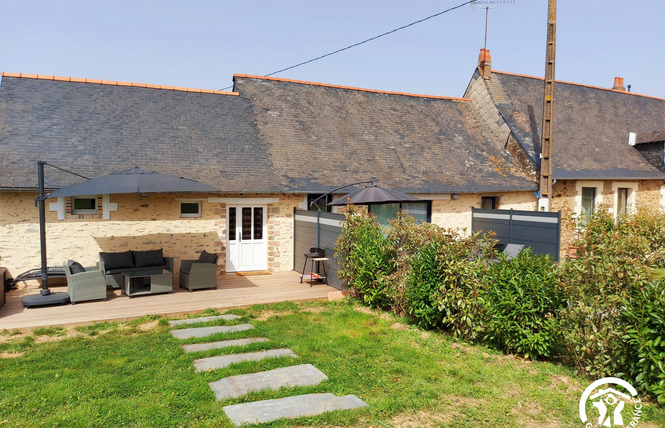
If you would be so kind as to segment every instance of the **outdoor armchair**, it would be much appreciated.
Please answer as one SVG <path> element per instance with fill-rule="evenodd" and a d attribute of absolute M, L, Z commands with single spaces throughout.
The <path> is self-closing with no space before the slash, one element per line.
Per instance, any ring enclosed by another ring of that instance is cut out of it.
<path fill-rule="evenodd" d="M 68 261 L 64 263 L 64 268 L 68 283 L 67 290 L 72 304 L 84 301 L 102 299 L 107 300 L 107 287 L 103 272 L 93 267 L 84 268 L 77 262 Z"/>
<path fill-rule="evenodd" d="M 179 284 L 181 288 L 186 288 L 191 292 L 195 289 L 203 289 L 208 288 L 217 289 L 217 254 L 213 254 L 203 251 L 198 260 L 182 260 L 180 267 L 179 278 Z"/>

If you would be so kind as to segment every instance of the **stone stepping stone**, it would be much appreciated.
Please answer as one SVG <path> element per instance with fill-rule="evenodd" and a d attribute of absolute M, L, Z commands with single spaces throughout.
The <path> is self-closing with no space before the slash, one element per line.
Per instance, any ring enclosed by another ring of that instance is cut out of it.
<path fill-rule="evenodd" d="M 197 372 L 206 371 L 212 369 L 217 369 L 224 368 L 232 364 L 247 361 L 257 361 L 269 358 L 289 357 L 296 358 L 298 357 L 289 349 L 275 349 L 271 350 L 240 354 L 235 354 L 198 359 L 194 361 L 195 371 Z"/>
<path fill-rule="evenodd" d="M 253 329 L 253 325 L 249 324 L 238 324 L 240 325 L 226 326 L 200 327 L 196 328 L 191 328 L 176 330 L 171 330 L 171 334 L 178 339 L 199 338 L 209 336 L 218 333 L 230 333 L 243 331 Z"/>
<path fill-rule="evenodd" d="M 201 323 L 219 320 L 231 321 L 232 320 L 240 319 L 241 317 L 237 315 L 231 314 L 224 314 L 226 315 L 212 316 L 181 320 L 173 320 L 169 321 L 169 325 L 174 326 Z"/>
<path fill-rule="evenodd" d="M 247 338 L 245 339 L 240 339 L 198 344 L 184 345 L 182 346 L 185 352 L 187 353 L 204 351 L 212 349 L 219 349 L 228 347 L 239 346 L 245 346 L 253 343 L 266 342 L 270 339 L 264 338 Z"/>
<path fill-rule="evenodd" d="M 323 393 L 294 396 L 285 398 L 252 402 L 226 406 L 223 408 L 226 414 L 237 427 L 245 423 L 263 423 L 273 421 L 282 418 L 293 418 L 318 415 L 328 411 L 353 409 L 368 406 L 365 402 L 353 395 L 338 397 L 331 393 Z"/>
<path fill-rule="evenodd" d="M 260 391 L 266 389 L 276 390 L 282 387 L 309 386 L 317 385 L 328 378 L 325 374 L 310 364 L 299 365 L 281 368 L 263 372 L 227 377 L 215 382 L 211 382 L 210 386 L 215 394 L 217 400 L 240 397 L 252 391 Z"/>

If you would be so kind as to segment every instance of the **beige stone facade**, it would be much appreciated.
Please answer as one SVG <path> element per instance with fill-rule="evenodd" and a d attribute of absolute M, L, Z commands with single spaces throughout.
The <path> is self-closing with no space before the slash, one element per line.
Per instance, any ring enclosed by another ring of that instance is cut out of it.
<path fill-rule="evenodd" d="M 98 198 L 100 206 L 98 214 L 72 215 L 70 201 L 47 200 L 47 253 L 49 266 L 60 266 L 66 259 L 73 259 L 87 266 L 94 265 L 98 260 L 98 253 L 132 250 L 144 250 L 162 248 L 166 256 L 173 256 L 176 260 L 176 272 L 182 259 L 196 259 L 202 250 L 219 253 L 219 271 L 221 275 L 226 269 L 227 233 L 226 212 L 229 204 L 266 206 L 267 255 L 267 266 L 270 271 L 290 271 L 293 265 L 293 211 L 304 198 L 300 195 L 170 195 L 150 194 L 144 197 L 137 195 L 109 195 L 104 209 L 111 208 L 108 219 L 103 218 L 102 197 Z M 0 249 L 1 265 L 8 268 L 10 276 L 15 276 L 23 272 L 40 266 L 40 249 L 38 211 L 34 204 L 36 192 L 5 192 L 0 195 Z M 196 218 L 180 218 L 180 202 L 201 202 L 201 216 Z"/>
<path fill-rule="evenodd" d="M 640 209 L 646 209 L 657 211 L 663 208 L 662 189 L 662 180 L 613 181 L 609 180 L 600 181 L 592 180 L 586 181 L 558 180 L 553 187 L 553 196 L 551 207 L 551 211 L 562 211 L 561 254 L 565 256 L 570 245 L 575 238 L 579 227 L 579 219 L 582 211 L 581 188 L 590 187 L 596 188 L 595 206 L 602 206 L 613 214 L 617 214 L 618 198 L 618 189 L 623 188 L 628 189 L 628 212 L 634 212 Z"/>
<path fill-rule="evenodd" d="M 482 196 L 498 198 L 498 202 L 497 209 L 510 209 L 532 211 L 536 209 L 537 205 L 537 200 L 534 194 L 530 192 L 506 192 L 504 193 L 470 194 L 460 194 L 458 199 L 453 199 L 449 198 L 441 200 L 433 200 L 432 205 L 432 223 L 447 228 L 458 229 L 467 234 L 471 232 L 472 214 L 472 208 L 481 208 Z"/>

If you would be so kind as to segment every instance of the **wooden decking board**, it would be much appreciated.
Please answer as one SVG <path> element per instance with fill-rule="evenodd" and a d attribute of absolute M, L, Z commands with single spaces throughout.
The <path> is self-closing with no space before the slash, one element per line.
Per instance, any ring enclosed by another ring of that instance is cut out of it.
<path fill-rule="evenodd" d="M 135 297 L 131 299 L 117 290 L 108 290 L 108 301 L 81 302 L 75 305 L 67 305 L 27 309 L 22 305 L 21 296 L 39 293 L 38 283 L 34 281 L 29 285 L 19 284 L 19 289 L 8 291 L 6 304 L 0 308 L 0 330 L 27 329 L 50 326 L 67 326 L 84 325 L 99 321 L 121 321 L 148 315 L 173 316 L 202 311 L 209 308 L 222 311 L 230 308 L 289 301 L 297 301 L 327 299 L 329 293 L 337 290 L 324 284 L 318 284 L 310 288 L 308 284 L 299 283 L 300 274 L 296 272 L 281 272 L 270 275 L 249 276 L 223 275 L 219 281 L 217 290 L 198 290 L 191 293 L 176 286 L 173 293 Z M 54 286 L 52 292 L 66 291 L 66 287 Z"/>

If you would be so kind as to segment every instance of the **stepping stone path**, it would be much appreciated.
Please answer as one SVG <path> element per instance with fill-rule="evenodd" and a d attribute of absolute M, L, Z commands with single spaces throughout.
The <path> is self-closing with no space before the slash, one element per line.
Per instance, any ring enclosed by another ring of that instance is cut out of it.
<path fill-rule="evenodd" d="M 212 335 L 218 333 L 231 333 L 254 329 L 254 327 L 250 324 L 238 324 L 240 325 L 226 326 L 203 327 L 172 330 L 171 333 L 174 337 L 179 339 L 200 338 Z"/>
<path fill-rule="evenodd" d="M 268 358 L 273 358 L 286 357 L 297 358 L 297 355 L 293 353 L 290 349 L 277 349 L 273 350 L 263 351 L 240 354 L 233 354 L 199 359 L 194 361 L 195 371 L 198 372 L 214 369 L 224 368 L 236 363 L 248 361 L 259 361 Z"/>
<path fill-rule="evenodd" d="M 338 397 L 331 393 L 323 394 L 319 393 L 294 396 L 279 399 L 258 401 L 227 406 L 223 408 L 226 414 L 237 427 L 245 423 L 259 423 L 268 422 L 282 418 L 295 418 L 305 416 L 312 416 L 331 411 L 351 409 L 368 406 L 364 401 L 353 395 Z M 218 400 L 243 396 L 249 392 L 267 389 L 276 390 L 283 387 L 306 386 L 314 386 L 329 378 L 309 363 L 262 372 L 228 377 L 209 384 Z M 287 357 L 298 358 L 290 349 L 275 349 L 266 351 L 227 355 L 198 359 L 193 362 L 197 372 L 227 367 L 232 364 L 245 361 L 257 361 L 267 358 Z M 240 325 L 190 328 L 172 330 L 171 334 L 178 339 L 201 338 L 220 333 L 231 333 L 253 329 L 252 324 L 238 324 Z M 182 346 L 185 352 L 195 352 L 234 346 L 244 346 L 253 343 L 269 341 L 265 338 L 248 338 Z M 171 321 L 171 326 L 186 325 L 221 320 L 229 321 L 241 318 L 235 314 Z"/>
<path fill-rule="evenodd" d="M 213 316 L 197 318 L 181 320 L 175 320 L 169 321 L 169 325 L 173 326 L 193 324 L 201 323 L 219 320 L 224 320 L 229 321 L 238 319 L 242 318 L 240 316 L 231 314 L 224 314 L 226 315 Z"/>
<path fill-rule="evenodd" d="M 249 338 L 245 339 L 228 340 L 218 342 L 204 343 L 200 344 L 184 345 L 182 346 L 185 352 L 187 353 L 204 351 L 212 349 L 219 349 L 228 347 L 241 346 L 245 346 L 254 343 L 266 342 L 270 339 L 264 338 Z"/>
<path fill-rule="evenodd" d="M 311 394 L 295 396 L 285 398 L 253 402 L 227 406 L 223 408 L 226 414 L 237 427 L 245 423 L 262 423 L 272 421 L 281 418 L 294 418 L 304 416 L 311 416 L 334 410 L 346 410 L 368 406 L 365 402 L 353 395 L 338 397 L 330 393 L 324 394 Z"/>
<path fill-rule="evenodd" d="M 328 378 L 327 376 L 310 364 L 286 367 L 263 372 L 227 377 L 215 382 L 211 382 L 210 386 L 218 400 L 241 397 L 249 392 L 267 389 L 275 390 L 287 386 L 291 387 L 298 386 L 312 386 L 317 385 Z"/>

